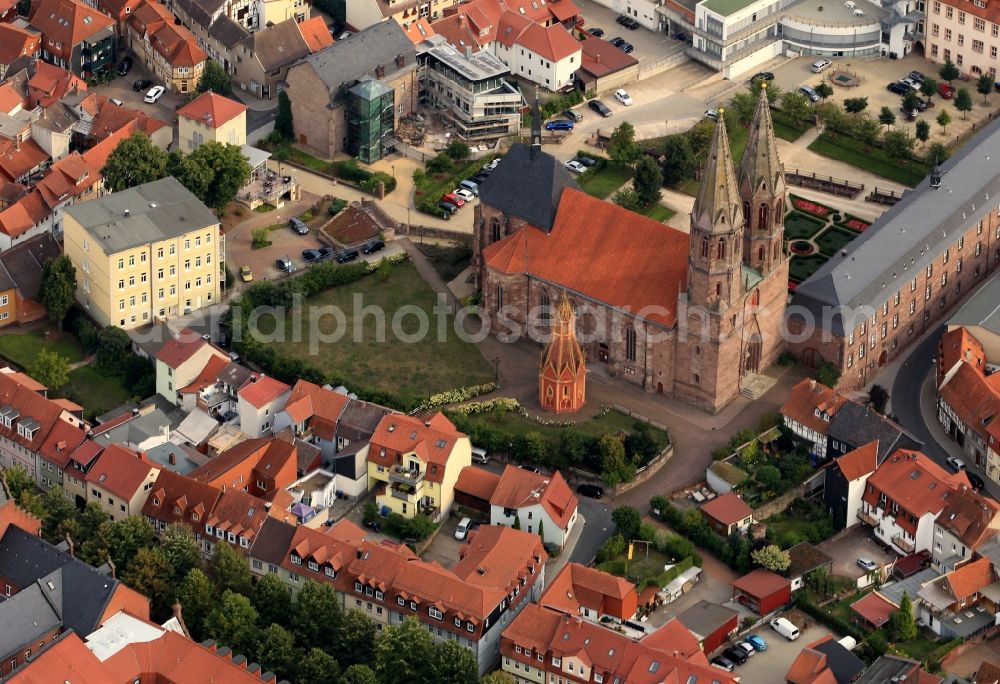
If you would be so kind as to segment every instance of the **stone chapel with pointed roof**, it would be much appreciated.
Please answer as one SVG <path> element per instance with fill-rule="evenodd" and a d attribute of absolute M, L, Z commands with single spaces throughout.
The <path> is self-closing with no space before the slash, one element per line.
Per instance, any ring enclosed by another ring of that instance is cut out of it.
<path fill-rule="evenodd" d="M 481 187 L 476 210 L 472 265 L 492 333 L 502 337 L 526 335 L 541 342 L 563 325 L 562 306 L 555 305 L 564 292 L 575 319 L 575 338 L 588 369 L 716 412 L 742 394 L 752 393 L 760 375 L 785 349 L 781 331 L 787 299 L 788 261 L 782 237 L 786 188 L 766 95 L 762 92 L 751 124 L 746 151 L 738 166 L 732 158 L 724 118 L 717 122 L 687 233 L 583 193 L 558 161 L 543 151 L 537 115 L 530 146 L 516 145 Z"/>

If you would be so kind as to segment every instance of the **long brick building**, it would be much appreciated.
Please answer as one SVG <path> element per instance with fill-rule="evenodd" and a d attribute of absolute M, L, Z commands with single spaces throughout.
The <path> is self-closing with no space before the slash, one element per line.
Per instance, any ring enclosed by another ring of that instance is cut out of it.
<path fill-rule="evenodd" d="M 938 168 L 847 247 L 797 288 L 788 311 L 789 349 L 809 366 L 826 360 L 841 372 L 840 389 L 862 388 L 882 366 L 898 356 L 912 342 L 934 325 L 1000 262 L 1000 121 L 995 121 L 962 147 L 961 152 Z"/>
<path fill-rule="evenodd" d="M 787 297 L 788 262 L 783 249 L 783 218 L 786 188 L 766 98 L 761 97 L 750 129 L 748 147 L 738 169 L 733 164 L 724 120 L 717 124 L 692 214 L 690 235 L 581 192 L 560 163 L 541 149 L 540 124 L 536 121 L 531 147 L 516 145 L 481 187 L 475 220 L 474 266 L 493 334 L 524 336 L 540 341 L 548 331 L 553 307 L 564 289 L 577 312 L 577 332 L 589 366 L 657 393 L 673 396 L 711 411 L 717 411 L 754 385 L 754 377 L 769 366 L 784 349 L 780 329 Z"/>

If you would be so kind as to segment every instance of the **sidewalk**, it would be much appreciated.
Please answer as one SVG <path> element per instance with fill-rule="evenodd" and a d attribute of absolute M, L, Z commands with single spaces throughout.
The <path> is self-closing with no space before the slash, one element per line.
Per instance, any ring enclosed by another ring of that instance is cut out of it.
<path fill-rule="evenodd" d="M 569 538 L 563 547 L 558 557 L 549 561 L 546 565 L 546 575 L 550 581 L 556 577 L 563 567 L 569 560 L 582 534 L 587 522 L 583 515 L 578 513 L 577 521 L 574 525 Z"/>

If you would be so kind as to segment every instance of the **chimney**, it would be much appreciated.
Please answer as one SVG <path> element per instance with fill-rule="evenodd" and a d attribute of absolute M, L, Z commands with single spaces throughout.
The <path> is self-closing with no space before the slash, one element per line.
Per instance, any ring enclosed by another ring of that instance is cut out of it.
<path fill-rule="evenodd" d="M 405 65 L 406 61 L 405 60 L 405 56 L 401 54 L 396 56 L 395 62 L 397 67 L 401 68 Z"/>
<path fill-rule="evenodd" d="M 111 577 L 116 579 L 116 567 L 113 561 L 110 556 L 107 559 L 107 563 L 110 568 L 111 572 Z"/>
<path fill-rule="evenodd" d="M 170 465 L 176 465 L 176 459 L 175 452 L 171 451 L 168 458 Z"/>
<path fill-rule="evenodd" d="M 183 633 L 189 638 L 191 638 L 187 627 L 182 615 L 182 605 L 179 601 L 175 601 L 172 608 L 173 617 L 180 623 Z"/>
<path fill-rule="evenodd" d="M 68 547 L 68 552 L 71 557 L 75 557 L 74 552 L 74 543 L 69 533 L 66 533 L 65 537 Z"/>
<path fill-rule="evenodd" d="M 817 381 L 814 379 L 810 379 L 809 385 L 811 390 L 815 390 L 816 388 Z"/>

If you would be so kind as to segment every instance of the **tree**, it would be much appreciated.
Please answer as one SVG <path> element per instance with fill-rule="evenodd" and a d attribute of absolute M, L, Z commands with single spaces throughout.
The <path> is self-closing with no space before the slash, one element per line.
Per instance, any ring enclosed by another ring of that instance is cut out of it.
<path fill-rule="evenodd" d="M 634 170 L 633 187 L 643 207 L 648 207 L 658 203 L 662 195 L 663 177 L 659 166 L 653 158 L 644 155 L 637 163 Z"/>
<path fill-rule="evenodd" d="M 980 76 L 977 80 L 976 86 L 977 92 L 984 96 L 984 104 L 988 104 L 988 96 L 993 91 L 994 85 L 994 79 L 987 73 Z"/>
<path fill-rule="evenodd" d="M 217 602 L 217 594 L 207 575 L 200 568 L 194 568 L 187 575 L 178 590 L 178 600 L 182 607 L 182 614 L 185 623 L 197 641 L 205 637 L 205 621 Z"/>
<path fill-rule="evenodd" d="M 273 672 L 278 675 L 278 679 L 297 680 L 296 671 L 302 656 L 300 649 L 296 647 L 293 635 L 281 625 L 272 623 L 260 633 L 256 650 L 257 659 L 263 670 Z"/>
<path fill-rule="evenodd" d="M 889 393 L 887 389 L 880 384 L 874 384 L 870 389 L 868 395 L 868 401 L 878 413 L 884 414 L 889 398 Z"/>
<path fill-rule="evenodd" d="M 858 115 L 868 107 L 868 97 L 855 97 L 853 98 L 846 98 L 843 103 L 844 109 L 847 113 Z"/>
<path fill-rule="evenodd" d="M 628 210 L 638 212 L 643 208 L 641 199 L 635 189 L 631 187 L 625 187 L 616 191 L 612 197 L 612 201 L 617 205 Z"/>
<path fill-rule="evenodd" d="M 855 121 L 854 131 L 855 135 L 868 147 L 874 146 L 877 141 L 879 133 L 881 132 L 880 123 L 869 116 L 864 116 Z"/>
<path fill-rule="evenodd" d="M 931 99 L 934 94 L 938 92 L 938 84 L 937 80 L 926 76 L 920 84 L 919 90 L 926 98 L 928 105 L 931 103 Z"/>
<path fill-rule="evenodd" d="M 627 482 L 634 478 L 636 468 L 626 460 L 625 450 L 621 440 L 618 436 L 609 433 L 602 436 L 598 443 L 598 449 L 601 461 L 601 476 L 603 480 L 609 487 L 613 487 L 623 482 Z"/>
<path fill-rule="evenodd" d="M 471 651 L 452 639 L 440 642 L 436 642 L 431 655 L 432 682 L 437 682 L 451 684 L 478 684 L 478 661 Z"/>
<path fill-rule="evenodd" d="M 951 155 L 947 147 L 941 143 L 936 142 L 931 144 L 925 156 L 925 161 L 931 165 L 943 163 Z"/>
<path fill-rule="evenodd" d="M 789 553 L 776 545 L 772 544 L 756 550 L 751 553 L 751 557 L 754 563 L 765 569 L 775 572 L 781 572 L 787 570 L 791 562 Z"/>
<path fill-rule="evenodd" d="M 540 519 L 538 523 L 537 534 L 544 546 L 545 540 L 544 527 L 543 520 Z"/>
<path fill-rule="evenodd" d="M 300 644 L 306 648 L 320 647 L 327 651 L 334 641 L 334 635 L 340 628 L 342 617 L 338 600 L 334 591 L 330 585 L 309 580 L 305 584 L 296 597 L 291 623 Z"/>
<path fill-rule="evenodd" d="M 800 123 L 809 117 L 811 107 L 808 99 L 802 93 L 795 91 L 790 91 L 781 96 L 780 107 L 783 112 L 796 123 Z"/>
<path fill-rule="evenodd" d="M 23 465 L 16 463 L 8 468 L 0 469 L 0 472 L 6 481 L 7 487 L 12 499 L 16 501 L 20 501 L 23 493 L 34 493 L 36 490 L 36 483 L 34 475 L 27 470 Z"/>
<path fill-rule="evenodd" d="M 753 93 L 755 102 L 761 90 L 765 91 L 770 105 L 773 105 L 779 101 L 783 93 L 781 88 L 773 82 L 769 82 L 762 80 L 749 82 L 749 90 Z"/>
<path fill-rule="evenodd" d="M 878 120 L 881 125 L 885 125 L 887 129 L 896 123 L 896 114 L 887 106 L 883 106 L 880 111 L 878 118 Z"/>
<path fill-rule="evenodd" d="M 890 626 L 895 641 L 907 641 L 916 638 L 918 634 L 918 629 L 913 614 L 912 602 L 907 592 L 904 592 L 899 604 L 898 610 L 893 613 L 890 618 Z"/>
<path fill-rule="evenodd" d="M 444 153 L 453 160 L 458 161 L 468 159 L 470 155 L 470 148 L 464 141 L 456 139 L 451 141 L 445 148 Z"/>
<path fill-rule="evenodd" d="M 381 682 L 403 682 L 432 684 L 433 680 L 433 665 L 431 658 L 434 642 L 428 631 L 415 618 L 409 617 L 402 623 L 390 625 L 384 629 L 375 646 L 375 672 Z"/>
<path fill-rule="evenodd" d="M 106 375 L 118 375 L 123 372 L 125 360 L 131 355 L 131 340 L 124 330 L 115 326 L 108 326 L 101 329 L 98 335 L 98 346 L 96 354 L 96 365 L 99 371 Z"/>
<path fill-rule="evenodd" d="M 920 103 L 920 99 L 916 91 L 909 89 L 903 97 L 901 105 L 904 111 L 909 112 L 918 111 Z"/>
<path fill-rule="evenodd" d="M 113 193 L 160 179 L 166 176 L 166 154 L 154 144 L 147 135 L 137 132 L 120 142 L 110 154 L 101 172 L 107 189 Z"/>
<path fill-rule="evenodd" d="M 340 666 L 336 659 L 319 648 L 312 648 L 299 663 L 298 672 L 298 684 L 338 684 L 341 680 L 341 673 Z"/>
<path fill-rule="evenodd" d="M 819 97 L 825 102 L 827 98 L 831 97 L 834 93 L 833 88 L 827 83 L 824 81 L 815 86 L 814 90 Z"/>
<path fill-rule="evenodd" d="M 883 142 L 884 148 L 887 154 L 892 158 L 898 161 L 908 160 L 916 141 L 906 130 L 894 130 L 886 133 Z"/>
<path fill-rule="evenodd" d="M 205 631 L 214 640 L 238 653 L 251 653 L 256 642 L 258 630 L 258 614 L 245 595 L 226 589 L 222 595 L 221 601 L 208 615 L 205 621 Z"/>
<path fill-rule="evenodd" d="M 280 578 L 275 574 L 268 574 L 258 580 L 254 587 L 251 601 L 259 616 L 262 624 L 283 623 L 292 615 L 292 601 L 290 593 Z"/>
<path fill-rule="evenodd" d="M 50 321 L 57 324 L 60 333 L 65 317 L 75 300 L 76 286 L 76 269 L 69 257 L 63 254 L 57 257 L 48 259 L 43 266 L 39 290 L 41 295 L 41 303 L 45 308 Z M 53 389 L 61 385 L 48 385 Z"/>
<path fill-rule="evenodd" d="M 513 524 L 512 523 L 512 528 L 516 530 L 521 530 L 522 526 L 519 515 L 515 514 L 515 518 Z"/>
<path fill-rule="evenodd" d="M 607 149 L 609 157 L 616 162 L 623 165 L 630 165 L 636 161 L 642 153 L 635 139 L 635 129 L 627 120 L 613 130 Z"/>
<path fill-rule="evenodd" d="M 443 152 L 427 161 L 426 166 L 427 171 L 433 173 L 446 173 L 452 168 L 452 160 L 448 155 Z"/>
<path fill-rule="evenodd" d="M 341 665 L 349 666 L 356 663 L 369 663 L 374 661 L 374 647 L 377 634 L 375 624 L 360 611 L 352 609 L 346 612 L 334 634 L 333 654 Z"/>
<path fill-rule="evenodd" d="M 697 166 L 695 156 L 687 136 L 683 134 L 674 134 L 666 137 L 664 141 L 664 160 L 662 166 L 662 175 L 665 184 L 673 186 L 682 181 L 693 177 Z"/>
<path fill-rule="evenodd" d="M 43 518 L 43 534 L 46 538 L 59 542 L 63 537 L 63 532 L 68 523 L 72 523 L 76 517 L 77 511 L 74 505 L 66 496 L 62 487 L 56 484 L 42 496 L 41 501 L 44 513 Z"/>
<path fill-rule="evenodd" d="M 150 599 L 152 612 L 157 621 L 165 619 L 170 613 L 174 595 L 171 566 L 162 549 L 155 547 L 140 548 L 129 564 L 127 570 L 122 576 L 122 580 L 129 586 Z"/>
<path fill-rule="evenodd" d="M 232 86 L 230 76 L 220 64 L 214 60 L 207 60 L 201 77 L 195 90 L 199 93 L 203 93 L 210 91 L 220 95 L 228 97 L 232 94 Z"/>
<path fill-rule="evenodd" d="M 285 90 L 278 91 L 278 109 L 275 121 L 274 129 L 283 139 L 288 140 L 294 139 L 294 126 L 292 109 L 290 100 Z"/>
<path fill-rule="evenodd" d="M 246 184 L 249 179 L 251 170 L 248 161 L 243 155 L 240 147 L 230 144 L 223 144 L 213 141 L 202 144 L 187 157 L 193 163 L 200 164 L 212 171 L 212 180 L 204 195 L 199 195 L 192 190 L 206 205 L 220 212 L 234 199 L 239 188 Z"/>
<path fill-rule="evenodd" d="M 115 565 L 116 571 L 120 574 L 126 573 L 130 563 L 137 555 L 140 549 L 151 547 L 155 539 L 155 531 L 151 523 L 143 517 L 132 516 L 122 520 L 109 522 L 102 526 L 100 534 L 108 548 L 108 552 Z"/>
<path fill-rule="evenodd" d="M 633 507 L 627 506 L 619 506 L 612 512 L 612 520 L 615 526 L 615 533 L 621 535 L 627 542 L 638 538 L 640 528 L 642 521 L 640 512 Z"/>
<path fill-rule="evenodd" d="M 743 91 L 734 95 L 730 101 L 725 111 L 731 112 L 739 124 L 744 127 L 748 127 L 752 121 L 756 107 L 757 97 L 753 92 Z"/>
<path fill-rule="evenodd" d="M 502 670 L 498 670 L 485 675 L 481 680 L 481 684 L 515 684 L 515 680 L 512 675 Z"/>
<path fill-rule="evenodd" d="M 342 684 L 379 684 L 379 679 L 373 670 L 365 664 L 357 664 L 351 666 L 345 670 L 339 681 Z M 392 681 L 391 679 L 386 681 Z"/>
<path fill-rule="evenodd" d="M 956 65 L 949 59 L 939 68 L 939 77 L 950 84 L 960 76 L 960 71 Z"/>
<path fill-rule="evenodd" d="M 209 574 L 218 591 L 230 590 L 248 596 L 252 593 L 252 583 L 250 570 L 245 557 L 226 543 L 219 540 L 215 545 L 215 553 L 209 565 Z"/>
<path fill-rule="evenodd" d="M 187 189 L 198 198 L 203 200 L 207 196 L 214 179 L 214 172 L 208 165 L 199 162 L 198 158 L 186 154 L 178 149 L 168 154 L 167 167 L 168 173 L 173 176 Z"/>
<path fill-rule="evenodd" d="M 760 484 L 769 489 L 773 489 L 777 487 L 782 478 L 780 470 L 775 466 L 769 464 L 759 467 L 755 472 L 755 478 Z"/>
<path fill-rule="evenodd" d="M 941 126 L 943 133 L 946 133 L 947 125 L 951 122 L 951 118 L 946 109 L 942 109 L 936 118 L 936 122 Z"/>
<path fill-rule="evenodd" d="M 929 140 L 931 129 L 929 122 L 924 119 L 918 119 L 915 124 L 915 138 L 920 141 L 922 146 Z"/>
<path fill-rule="evenodd" d="M 69 359 L 47 348 L 42 348 L 28 366 L 28 374 L 40 383 L 49 388 L 60 388 L 69 381 L 70 364 Z"/>
<path fill-rule="evenodd" d="M 956 110 L 962 112 L 963 116 L 963 120 L 967 118 L 967 113 L 972 110 L 973 105 L 972 98 L 967 88 L 960 88 L 955 92 L 954 103 Z"/>
<path fill-rule="evenodd" d="M 171 576 L 174 583 L 181 583 L 191 570 L 201 565 L 201 549 L 199 543 L 189 526 L 179 523 L 174 523 L 167 526 L 161 535 L 159 548 L 171 567 Z"/>

